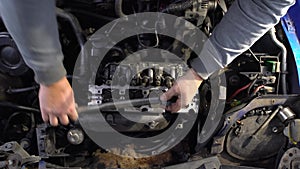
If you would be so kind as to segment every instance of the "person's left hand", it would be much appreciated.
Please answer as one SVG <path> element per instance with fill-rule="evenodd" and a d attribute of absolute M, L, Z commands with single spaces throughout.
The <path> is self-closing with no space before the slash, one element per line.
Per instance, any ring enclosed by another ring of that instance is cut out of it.
<path fill-rule="evenodd" d="M 166 92 L 160 96 L 160 100 L 165 102 L 171 99 L 172 97 L 177 96 L 178 98 L 175 103 L 172 104 L 166 107 L 166 110 L 173 112 L 177 112 L 182 108 L 186 107 L 192 100 L 196 93 L 203 80 L 193 69 L 189 69 L 185 75 L 179 78 L 171 88 Z"/>

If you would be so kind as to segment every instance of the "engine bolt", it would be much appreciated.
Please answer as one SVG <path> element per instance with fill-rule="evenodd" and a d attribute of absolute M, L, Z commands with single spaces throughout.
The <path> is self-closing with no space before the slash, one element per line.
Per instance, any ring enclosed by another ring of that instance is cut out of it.
<path fill-rule="evenodd" d="M 148 127 L 149 125 L 150 129 L 155 129 L 155 128 L 159 123 L 155 121 L 151 121 L 153 122 L 149 122 Z"/>
<path fill-rule="evenodd" d="M 273 127 L 272 130 L 273 133 L 278 133 L 278 128 L 277 127 Z"/>
<path fill-rule="evenodd" d="M 84 135 L 82 130 L 80 129 L 74 128 L 76 129 L 70 129 L 67 134 L 67 138 L 70 143 L 74 145 L 78 145 L 82 143 L 84 140 Z"/>

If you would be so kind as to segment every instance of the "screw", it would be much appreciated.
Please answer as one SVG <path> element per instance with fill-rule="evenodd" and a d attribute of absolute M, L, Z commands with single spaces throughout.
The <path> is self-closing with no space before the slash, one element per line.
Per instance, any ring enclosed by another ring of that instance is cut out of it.
<path fill-rule="evenodd" d="M 273 133 L 277 133 L 278 132 L 278 128 L 277 127 L 273 127 L 272 130 Z"/>

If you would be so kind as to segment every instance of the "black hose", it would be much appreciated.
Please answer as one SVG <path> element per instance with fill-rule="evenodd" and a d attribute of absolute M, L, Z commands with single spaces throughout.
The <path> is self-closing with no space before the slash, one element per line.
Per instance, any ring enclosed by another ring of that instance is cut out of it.
<path fill-rule="evenodd" d="M 81 57 L 78 58 L 80 58 L 79 75 L 83 77 L 87 76 L 86 75 L 86 72 L 88 72 L 88 60 L 87 56 L 84 52 L 84 45 L 86 41 L 86 38 L 84 34 L 80 24 L 77 18 L 72 14 L 59 8 L 56 8 L 56 14 L 57 16 L 66 20 L 69 22 L 74 32 L 81 49 L 81 54 L 80 52 Z"/>
<path fill-rule="evenodd" d="M 86 40 L 85 36 L 84 35 L 83 31 L 79 22 L 76 17 L 72 14 L 59 8 L 56 8 L 56 14 L 57 16 L 62 18 L 66 20 L 70 23 L 73 30 L 76 36 L 78 42 L 81 48 L 82 47 L 83 47 Z"/>
<path fill-rule="evenodd" d="M 160 12 L 167 13 L 171 13 L 179 11 L 182 11 L 187 9 L 193 6 L 193 4 L 197 1 L 195 0 L 188 0 L 188 1 L 176 4 L 172 4 L 167 7 Z"/>
<path fill-rule="evenodd" d="M 287 50 L 284 44 L 277 39 L 276 34 L 275 35 L 276 30 L 277 29 L 273 28 L 269 31 L 270 33 L 271 38 L 276 45 L 281 49 L 281 56 L 282 54 L 281 63 L 281 80 L 282 90 L 283 94 L 287 94 L 287 86 L 286 81 L 287 65 Z"/>
<path fill-rule="evenodd" d="M 115 0 L 115 10 L 116 16 L 121 17 L 125 17 L 126 16 L 123 12 L 122 8 L 123 0 Z"/>
<path fill-rule="evenodd" d="M 38 109 L 33 108 L 19 105 L 9 102 L 0 102 L 0 107 L 6 107 L 16 109 L 25 111 L 30 112 L 40 113 L 40 110 Z"/>
<path fill-rule="evenodd" d="M 10 115 L 3 129 L 2 133 L 2 137 L 1 141 L 6 141 L 6 138 L 7 130 L 12 119 L 13 118 L 16 116 L 19 116 L 17 115 L 22 114 L 22 112 L 15 112 L 17 113 L 12 113 L 14 114 Z"/>
<path fill-rule="evenodd" d="M 117 18 L 106 16 L 101 15 L 87 11 L 78 9 L 65 9 L 65 11 L 77 14 L 88 15 L 89 17 L 93 17 L 100 20 L 111 21 L 115 20 Z"/>

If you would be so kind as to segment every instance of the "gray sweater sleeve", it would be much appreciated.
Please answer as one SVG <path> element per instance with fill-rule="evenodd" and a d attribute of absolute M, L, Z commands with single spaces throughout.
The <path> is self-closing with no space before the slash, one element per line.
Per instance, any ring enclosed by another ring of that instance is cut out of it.
<path fill-rule="evenodd" d="M 294 4 L 296 0 L 236 0 L 232 5 L 229 10 L 213 32 L 212 35 L 205 44 L 199 56 L 191 61 L 192 68 L 204 79 L 206 79 L 217 70 L 223 68 L 228 64 L 236 57 L 248 49 L 262 36 L 271 28 L 278 23 L 281 17 L 287 12 L 288 8 Z"/>
<path fill-rule="evenodd" d="M 60 46 L 58 30 L 55 12 L 55 0 L 1 0 L 0 5 L 1 16 L 6 26 L 16 43 L 25 61 L 30 68 L 32 68 L 35 73 L 35 78 L 38 83 L 47 85 L 55 82 L 65 76 L 66 72 L 62 62 L 63 58 L 63 54 Z"/>

